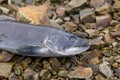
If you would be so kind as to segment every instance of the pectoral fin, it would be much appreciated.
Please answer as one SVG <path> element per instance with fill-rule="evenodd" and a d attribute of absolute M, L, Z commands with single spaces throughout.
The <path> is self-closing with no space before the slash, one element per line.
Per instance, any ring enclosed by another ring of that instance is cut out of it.
<path fill-rule="evenodd" d="M 18 49 L 17 50 L 19 54 L 29 56 L 42 56 L 49 52 L 49 50 L 47 48 L 38 46 L 24 46 L 22 47 L 21 47 Z"/>

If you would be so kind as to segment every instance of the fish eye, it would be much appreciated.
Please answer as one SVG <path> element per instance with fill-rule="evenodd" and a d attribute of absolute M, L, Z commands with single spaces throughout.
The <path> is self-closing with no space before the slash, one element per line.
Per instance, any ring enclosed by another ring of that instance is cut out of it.
<path fill-rule="evenodd" d="M 74 42 L 78 39 L 76 37 L 72 36 L 70 38 L 69 36 L 69 40 L 72 42 Z"/>

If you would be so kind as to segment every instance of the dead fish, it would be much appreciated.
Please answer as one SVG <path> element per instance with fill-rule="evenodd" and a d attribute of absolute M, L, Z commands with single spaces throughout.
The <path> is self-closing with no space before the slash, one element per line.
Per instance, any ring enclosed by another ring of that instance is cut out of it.
<path fill-rule="evenodd" d="M 12 20 L 9 18 L 0 17 L 0 49 L 9 51 L 10 52 L 21 55 L 28 56 L 35 56 L 48 57 L 52 57 L 69 56 L 76 55 L 81 53 L 89 49 L 88 40 L 80 38 L 76 36 L 72 35 L 72 34 L 60 29 L 50 27 L 40 26 L 28 24 L 22 23 Z"/>

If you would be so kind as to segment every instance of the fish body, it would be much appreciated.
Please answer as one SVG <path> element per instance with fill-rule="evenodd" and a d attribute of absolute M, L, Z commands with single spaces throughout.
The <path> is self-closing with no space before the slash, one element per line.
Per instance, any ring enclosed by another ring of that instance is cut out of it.
<path fill-rule="evenodd" d="M 0 49 L 9 51 L 10 52 L 15 53 L 20 55 L 31 56 L 51 57 L 68 56 L 79 54 L 89 49 L 88 41 L 84 39 L 77 37 L 63 30 L 55 28 L 40 26 L 33 25 L 22 23 L 4 18 L 3 16 L 1 19 L 0 17 Z"/>

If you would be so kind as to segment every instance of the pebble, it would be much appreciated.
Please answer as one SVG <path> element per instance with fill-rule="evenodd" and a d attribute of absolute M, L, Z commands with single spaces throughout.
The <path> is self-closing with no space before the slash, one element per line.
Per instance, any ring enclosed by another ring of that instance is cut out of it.
<path fill-rule="evenodd" d="M 117 76 L 120 80 L 120 66 L 119 68 L 115 70 Z"/>
<path fill-rule="evenodd" d="M 78 67 L 74 67 L 74 71 L 69 72 L 67 76 L 70 78 L 84 79 L 89 79 L 93 74 L 92 68 L 90 67 L 85 68 L 81 66 L 76 66 Z"/>
<path fill-rule="evenodd" d="M 1 7 L 0 5 L 0 11 L 1 9 L 4 14 L 7 14 L 11 11 L 7 8 L 5 7 Z"/>
<path fill-rule="evenodd" d="M 96 16 L 96 23 L 98 27 L 103 26 L 101 27 L 106 27 L 110 25 L 111 21 L 111 16 L 109 14 L 105 14 L 107 15 Z"/>
<path fill-rule="evenodd" d="M 75 32 L 76 31 L 78 27 L 75 23 L 71 22 L 65 22 L 64 26 L 66 31 L 71 32 Z"/>
<path fill-rule="evenodd" d="M 89 45 L 94 46 L 104 45 L 105 43 L 102 39 L 98 38 L 94 39 L 93 39 L 89 41 Z"/>
<path fill-rule="evenodd" d="M 2 51 L 1 53 L 0 51 L 0 62 L 5 62 L 9 61 L 13 58 L 14 54 L 11 53 L 6 51 Z"/>
<path fill-rule="evenodd" d="M 80 10 L 80 18 L 82 22 L 87 23 L 91 23 L 95 22 L 95 12 L 93 8 L 88 8 L 86 9 Z"/>
<path fill-rule="evenodd" d="M 116 1 L 113 5 L 114 10 L 115 9 L 118 9 L 119 11 L 120 7 L 120 1 Z"/>
<path fill-rule="evenodd" d="M 14 63 L 0 63 L 0 75 L 1 77 L 5 77 L 8 78 L 9 77 L 12 70 L 13 64 Z"/>
<path fill-rule="evenodd" d="M 90 3 L 90 4 L 96 8 L 99 7 L 104 4 L 105 0 L 91 0 Z"/>
<path fill-rule="evenodd" d="M 99 67 L 99 71 L 108 78 L 112 77 L 113 75 L 113 73 L 109 66 L 108 66 L 106 62 L 104 62 L 100 64 Z"/>
<path fill-rule="evenodd" d="M 61 77 L 66 77 L 66 76 L 68 73 L 68 71 L 61 71 L 63 70 L 59 71 L 58 76 Z"/>
<path fill-rule="evenodd" d="M 107 3 L 105 3 L 101 6 L 96 8 L 95 11 L 100 14 L 107 14 L 111 12 L 112 10 L 111 5 L 110 4 L 106 2 Z"/>
<path fill-rule="evenodd" d="M 98 36 L 99 32 L 98 30 L 94 29 L 87 29 L 85 32 L 89 34 L 89 37 L 94 37 Z"/>
<path fill-rule="evenodd" d="M 52 69 L 57 70 L 61 65 L 61 64 L 58 60 L 57 58 L 52 58 L 49 60 L 50 66 L 51 64 Z"/>
<path fill-rule="evenodd" d="M 21 7 L 18 9 L 17 16 L 17 20 L 19 21 L 26 22 L 24 21 L 30 22 L 34 24 L 40 24 L 46 26 L 51 26 L 51 24 L 48 17 L 50 13 L 50 10 L 48 5 L 44 4 L 45 5 L 35 6 L 31 6 L 33 5 L 29 6 L 31 5 L 25 7 Z"/>
<path fill-rule="evenodd" d="M 61 6 L 57 6 L 56 10 L 56 14 L 57 13 L 59 17 L 64 17 L 65 15 L 65 11 L 66 11 L 65 7 Z"/>
<path fill-rule="evenodd" d="M 24 80 L 38 80 L 39 76 L 38 73 L 37 73 L 30 69 L 26 69 L 24 73 L 23 74 Z"/>
<path fill-rule="evenodd" d="M 66 10 L 68 11 L 75 10 L 75 8 L 81 7 L 83 5 L 88 1 L 86 0 L 71 0 L 66 6 Z"/>

